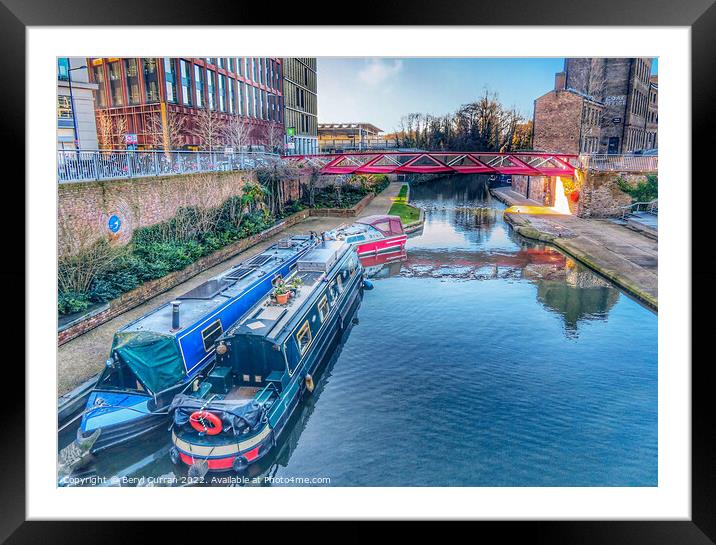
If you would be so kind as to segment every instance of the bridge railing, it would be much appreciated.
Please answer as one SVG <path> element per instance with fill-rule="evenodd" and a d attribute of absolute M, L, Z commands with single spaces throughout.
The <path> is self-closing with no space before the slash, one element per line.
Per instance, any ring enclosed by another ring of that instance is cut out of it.
<path fill-rule="evenodd" d="M 610 172 L 658 172 L 658 156 L 622 155 L 596 154 L 584 154 L 579 156 L 579 162 L 582 169 Z"/>
<path fill-rule="evenodd" d="M 88 181 L 156 176 L 178 175 L 192 173 L 253 169 L 280 158 L 280 155 L 264 152 L 240 152 L 227 154 L 222 151 L 208 152 L 145 150 L 140 151 L 116 150 L 57 150 L 57 179 L 59 183 L 65 182 Z"/>

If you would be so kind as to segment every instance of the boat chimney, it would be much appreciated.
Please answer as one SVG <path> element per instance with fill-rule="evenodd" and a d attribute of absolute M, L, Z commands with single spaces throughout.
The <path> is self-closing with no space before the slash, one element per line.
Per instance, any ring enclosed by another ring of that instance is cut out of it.
<path fill-rule="evenodd" d="M 176 300 L 171 302 L 172 308 L 172 330 L 176 331 L 176 330 L 180 329 L 180 309 L 181 301 Z"/>

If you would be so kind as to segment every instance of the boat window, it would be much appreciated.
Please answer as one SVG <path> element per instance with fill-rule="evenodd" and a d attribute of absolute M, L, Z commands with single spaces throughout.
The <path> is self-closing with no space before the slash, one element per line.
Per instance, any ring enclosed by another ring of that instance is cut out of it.
<path fill-rule="evenodd" d="M 385 220 L 383 221 L 377 222 L 372 225 L 375 228 L 383 233 L 389 233 L 391 229 L 390 228 L 390 222 L 389 220 Z"/>
<path fill-rule="evenodd" d="M 327 297 L 325 294 L 318 305 L 318 310 L 320 317 L 321 321 L 323 322 L 328 314 L 328 304 Z"/>
<path fill-rule="evenodd" d="M 210 351 L 218 337 L 223 333 L 223 328 L 220 320 L 217 320 L 210 325 L 201 332 L 202 337 L 205 351 Z"/>
<path fill-rule="evenodd" d="M 275 287 L 283 278 L 281 274 L 276 274 L 272 280 L 272 286 L 274 286 Z"/>
<path fill-rule="evenodd" d="M 390 221 L 391 229 L 392 233 L 397 234 L 402 234 L 403 230 L 402 229 L 402 225 L 399 219 L 391 219 Z"/>
<path fill-rule="evenodd" d="M 299 330 L 296 335 L 296 340 L 301 354 L 303 355 L 307 349 L 311 342 L 312 337 L 310 327 L 308 320 L 306 320 Z"/>
<path fill-rule="evenodd" d="M 343 287 L 342 276 L 340 273 L 336 278 L 337 282 L 337 292 L 339 293 L 343 291 Z"/>

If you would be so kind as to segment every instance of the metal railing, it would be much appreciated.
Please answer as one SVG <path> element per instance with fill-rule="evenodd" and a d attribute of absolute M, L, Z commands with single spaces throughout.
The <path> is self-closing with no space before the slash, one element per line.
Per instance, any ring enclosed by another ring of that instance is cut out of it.
<path fill-rule="evenodd" d="M 100 180 L 175 175 L 194 173 L 251 169 L 266 165 L 280 158 L 278 154 L 263 152 L 240 152 L 227 154 L 222 151 L 210 152 L 175 151 L 150 150 L 142 151 L 114 150 L 87 151 L 78 150 L 57 150 L 57 182 L 93 181 Z"/>
<path fill-rule="evenodd" d="M 588 155 L 580 155 L 579 160 L 581 168 L 587 170 L 625 172 L 658 172 L 658 156 L 622 155 L 598 154 L 590 154 Z"/>
<path fill-rule="evenodd" d="M 651 214 L 658 215 L 658 199 L 654 199 L 654 200 L 646 202 L 636 202 L 626 206 L 620 208 L 622 213 L 620 218 L 625 219 L 629 215 L 638 212 L 646 212 Z"/>

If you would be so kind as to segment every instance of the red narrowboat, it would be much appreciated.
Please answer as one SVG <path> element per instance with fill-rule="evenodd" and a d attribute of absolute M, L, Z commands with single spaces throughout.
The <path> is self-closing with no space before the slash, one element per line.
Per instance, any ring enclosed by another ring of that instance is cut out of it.
<path fill-rule="evenodd" d="M 405 233 L 399 216 L 389 215 L 371 215 L 359 219 L 353 224 L 339 227 L 325 233 L 327 239 L 343 240 L 356 248 L 359 256 L 374 255 L 384 253 L 403 251 L 408 237 Z"/>

